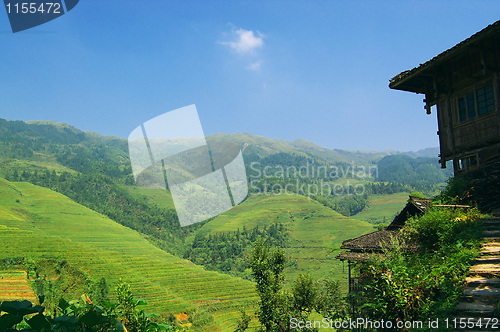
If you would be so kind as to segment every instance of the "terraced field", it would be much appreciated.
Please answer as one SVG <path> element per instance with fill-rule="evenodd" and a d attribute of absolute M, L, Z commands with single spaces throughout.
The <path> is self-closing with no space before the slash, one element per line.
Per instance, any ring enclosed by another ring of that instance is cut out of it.
<path fill-rule="evenodd" d="M 38 160 L 21 160 L 10 158 L 2 158 L 0 155 L 0 176 L 5 176 L 10 173 L 14 170 L 18 170 L 19 173 L 26 171 L 32 172 L 36 170 L 36 171 L 43 172 L 48 169 L 50 171 L 54 170 L 58 173 L 67 172 L 71 173 L 75 173 L 75 171 L 60 164 L 51 158 L 43 155 L 38 154 Z"/>
<path fill-rule="evenodd" d="M 158 313 L 172 313 L 187 312 L 192 316 L 204 317 L 205 325 L 201 327 L 192 326 L 195 331 L 233 331 L 240 314 L 238 310 L 243 306 L 249 314 L 255 311 L 252 307 L 256 302 L 254 286 L 251 282 L 206 270 L 190 262 L 171 255 L 153 246 L 138 233 L 120 225 L 105 217 L 72 201 L 59 193 L 27 183 L 12 183 L 0 178 L 0 236 L 2 247 L 0 258 L 25 256 L 32 257 L 60 257 L 88 272 L 93 278 L 106 277 L 112 286 L 122 279 L 130 283 L 136 296 L 146 299 L 150 305 L 145 309 Z M 65 294 L 69 296 L 80 294 Z"/>
<path fill-rule="evenodd" d="M 329 277 L 341 281 L 347 291 L 347 271 L 335 257 L 340 252 L 339 248 L 343 240 L 356 237 L 373 230 L 373 226 L 363 221 L 345 217 L 313 200 L 299 195 L 262 195 L 260 196 L 251 196 L 244 202 L 238 206 L 218 216 L 203 226 L 199 231 L 205 234 L 213 232 L 225 232 L 240 229 L 244 226 L 248 229 L 258 226 L 262 226 L 277 222 L 285 224 L 290 231 L 290 238 L 289 247 L 285 250 L 290 258 L 298 261 L 298 269 L 290 269 L 286 271 L 288 280 L 293 280 L 301 273 L 309 273 L 316 278 Z M 291 213 L 294 218 L 289 218 Z"/>
<path fill-rule="evenodd" d="M 169 191 L 161 189 L 149 189 L 136 186 L 127 186 L 126 188 L 130 194 L 137 198 L 143 197 L 148 203 L 152 203 L 163 209 L 173 209 L 175 208 L 172 197 Z"/>
<path fill-rule="evenodd" d="M 32 301 L 33 303 L 37 301 L 37 298 L 34 292 L 30 286 L 27 280 L 26 272 L 21 270 L 0 270 L 0 302 L 5 301 L 16 300 L 20 300 L 20 299 Z"/>
<path fill-rule="evenodd" d="M 388 224 L 393 220 L 394 216 L 402 210 L 406 204 L 409 197 L 407 193 L 394 193 L 396 194 L 382 195 L 373 195 L 369 197 L 370 206 L 366 209 L 352 217 L 359 220 L 375 222 L 384 222 Z"/>

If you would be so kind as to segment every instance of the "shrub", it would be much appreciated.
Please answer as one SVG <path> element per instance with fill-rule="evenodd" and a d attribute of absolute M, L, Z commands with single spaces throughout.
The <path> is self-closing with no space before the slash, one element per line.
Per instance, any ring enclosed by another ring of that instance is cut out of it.
<path fill-rule="evenodd" d="M 358 293 L 350 294 L 350 302 L 354 309 L 353 316 L 375 319 L 424 320 L 430 317 L 446 317 L 453 313 L 462 290 L 462 286 L 472 261 L 478 254 L 481 235 L 478 223 L 479 215 L 475 209 L 467 211 L 455 209 L 433 208 L 422 216 L 410 219 L 397 238 L 394 238 L 385 251 L 383 257 L 374 258 L 357 266 L 360 272 L 361 289 Z M 409 251 L 408 248 L 417 248 Z"/>
<path fill-rule="evenodd" d="M 122 283 L 117 287 L 118 303 L 104 301 L 100 306 L 93 303 L 87 295 L 83 295 L 79 301 L 68 301 L 60 299 L 57 308 L 57 315 L 51 315 L 46 312 L 43 303 L 34 306 L 30 301 L 5 301 L 0 304 L 0 331 L 42 331 L 89 332 L 122 331 L 135 332 L 176 331 L 174 327 L 153 322 L 149 319 L 154 315 L 148 315 L 137 307 L 146 303 L 134 298 L 127 284 Z"/>

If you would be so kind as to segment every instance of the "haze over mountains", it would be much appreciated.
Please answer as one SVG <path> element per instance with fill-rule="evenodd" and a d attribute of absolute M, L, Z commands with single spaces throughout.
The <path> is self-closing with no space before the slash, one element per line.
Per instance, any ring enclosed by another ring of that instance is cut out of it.
<path fill-rule="evenodd" d="M 403 151 L 388 149 L 378 151 L 372 150 L 361 150 L 333 149 L 324 148 L 314 143 L 301 138 L 297 138 L 293 141 L 289 141 L 280 139 L 275 139 L 254 135 L 247 133 L 235 133 L 231 134 L 221 133 L 211 135 L 207 136 L 207 141 L 234 142 L 242 144 L 249 143 L 261 148 L 259 155 L 264 156 L 268 154 L 279 152 L 304 151 L 313 151 L 321 156 L 331 155 L 329 159 L 334 156 L 339 157 L 339 161 L 350 156 L 363 156 L 370 160 L 375 160 L 387 155 L 402 154 L 416 158 L 421 157 L 437 158 L 439 151 L 439 147 L 430 147 L 421 149 L 417 151 Z M 105 136 L 93 131 L 81 131 L 75 127 L 69 124 L 61 122 L 57 123 L 51 120 L 33 120 L 24 122 L 25 124 L 52 126 L 60 131 L 71 131 L 75 133 L 84 133 L 90 137 L 97 137 L 108 140 L 119 139 L 126 140 L 126 138 L 120 138 L 116 136 Z"/>

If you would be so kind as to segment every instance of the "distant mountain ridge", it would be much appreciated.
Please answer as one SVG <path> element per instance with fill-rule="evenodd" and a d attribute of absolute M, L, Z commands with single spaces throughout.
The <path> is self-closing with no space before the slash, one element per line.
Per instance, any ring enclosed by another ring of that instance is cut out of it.
<path fill-rule="evenodd" d="M 0 153 L 5 152 L 2 156 L 19 159 L 29 159 L 42 156 L 46 159 L 62 159 L 57 154 L 67 149 L 56 148 L 53 146 L 73 146 L 73 150 L 87 147 L 93 150 L 98 149 L 98 153 L 88 153 L 90 158 L 92 154 L 101 157 L 121 168 L 128 164 L 128 150 L 127 139 L 114 136 L 104 136 L 96 132 L 88 131 L 82 131 L 69 124 L 60 122 L 36 120 L 23 122 L 0 119 Z M 393 155 L 406 155 L 414 158 L 427 157 L 437 158 L 439 151 L 437 147 L 422 149 L 418 151 L 406 151 L 388 150 L 378 151 L 362 150 L 328 149 L 301 138 L 290 141 L 279 139 L 273 139 L 262 136 L 253 135 L 248 133 L 235 133 L 231 134 L 217 133 L 206 137 L 208 143 L 213 142 L 234 142 L 239 144 L 246 159 L 250 160 L 263 158 L 276 153 L 287 153 L 327 163 L 346 163 L 360 165 L 372 165 L 377 163 L 386 156 Z M 8 146 L 7 142 L 16 142 L 15 146 Z M 19 155 L 16 151 L 22 151 Z"/>
<path fill-rule="evenodd" d="M 255 146 L 261 150 L 256 152 L 260 157 L 264 157 L 270 154 L 280 152 L 294 152 L 301 155 L 323 159 L 328 162 L 360 162 L 360 164 L 377 162 L 386 156 L 399 154 L 411 156 L 412 158 L 425 157 L 437 158 L 439 153 L 439 147 L 426 148 L 416 151 L 401 151 L 389 149 L 380 151 L 368 150 L 329 149 L 328 149 L 302 138 L 298 138 L 293 141 L 289 141 L 280 139 L 273 139 L 262 136 L 253 135 L 248 133 L 234 133 L 232 134 L 220 133 L 207 136 L 207 141 L 224 142 L 236 142 L 240 144 L 243 150 L 254 150 Z"/>
<path fill-rule="evenodd" d="M 439 147 L 435 147 L 431 148 L 427 148 L 423 149 L 413 152 L 405 152 L 400 154 L 408 155 L 408 156 L 416 158 L 421 157 L 428 157 L 437 158 L 440 152 Z"/>

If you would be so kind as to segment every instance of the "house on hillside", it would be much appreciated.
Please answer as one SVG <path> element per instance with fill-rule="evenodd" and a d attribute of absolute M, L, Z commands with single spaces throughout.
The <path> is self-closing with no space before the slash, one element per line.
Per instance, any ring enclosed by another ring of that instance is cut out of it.
<path fill-rule="evenodd" d="M 413 69 L 402 72 L 390 80 L 389 88 L 394 89 L 425 94 L 424 104 L 428 114 L 432 113 L 430 108 L 436 104 L 438 123 L 438 132 L 440 143 L 440 163 L 444 169 L 447 161 L 452 160 L 454 167 L 455 173 L 471 170 L 497 159 L 500 155 L 500 23 L 499 20 L 463 41 Z"/>
<path fill-rule="evenodd" d="M 352 277 L 351 262 L 363 261 L 368 259 L 373 255 L 378 255 L 383 254 L 383 250 L 390 247 L 391 239 L 397 235 L 399 231 L 410 217 L 423 214 L 431 205 L 432 200 L 429 199 L 410 196 L 408 202 L 404 208 L 394 219 L 390 225 L 381 230 L 366 234 L 356 238 L 347 240 L 343 242 L 340 248 L 347 250 L 339 254 L 336 258 L 342 261 L 348 261 L 348 267 L 349 292 L 355 292 L 359 284 L 359 276 Z M 417 249 L 408 247 L 407 250 Z"/>

